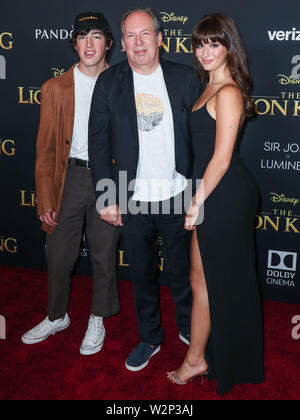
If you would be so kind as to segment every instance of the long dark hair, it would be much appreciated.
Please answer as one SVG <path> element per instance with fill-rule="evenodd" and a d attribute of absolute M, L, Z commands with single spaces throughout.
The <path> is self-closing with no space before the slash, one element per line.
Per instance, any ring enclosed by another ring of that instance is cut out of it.
<path fill-rule="evenodd" d="M 192 35 L 192 44 L 195 51 L 200 45 L 211 42 L 218 42 L 227 48 L 227 64 L 233 79 L 241 89 L 244 101 L 246 116 L 255 116 L 255 106 L 250 96 L 251 81 L 248 68 L 248 64 L 244 45 L 242 41 L 233 19 L 224 14 L 218 13 L 206 16 L 205 16 L 195 28 Z M 196 56 L 196 69 L 201 80 L 207 82 L 209 76 L 207 71 L 205 71 Z"/>

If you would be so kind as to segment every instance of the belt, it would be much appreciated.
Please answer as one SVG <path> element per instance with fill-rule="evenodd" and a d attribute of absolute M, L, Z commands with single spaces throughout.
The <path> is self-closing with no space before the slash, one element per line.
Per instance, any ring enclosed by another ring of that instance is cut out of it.
<path fill-rule="evenodd" d="M 80 159 L 74 158 L 70 158 L 69 160 L 69 164 L 71 164 L 75 166 L 84 167 L 88 169 L 90 169 L 89 162 L 90 161 L 85 161 Z"/>

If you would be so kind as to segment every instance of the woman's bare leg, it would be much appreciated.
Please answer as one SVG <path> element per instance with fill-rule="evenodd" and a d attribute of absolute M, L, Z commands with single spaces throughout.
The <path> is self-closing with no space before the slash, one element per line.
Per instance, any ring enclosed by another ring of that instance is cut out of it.
<path fill-rule="evenodd" d="M 196 229 L 193 233 L 191 248 L 191 284 L 193 292 L 193 304 L 191 324 L 191 343 L 185 359 L 183 363 L 176 373 L 183 382 L 194 376 L 203 372 L 207 371 L 208 367 L 205 357 L 205 352 L 207 343 L 211 329 L 211 324 L 209 306 L 209 301 L 205 275 L 198 243 Z"/>

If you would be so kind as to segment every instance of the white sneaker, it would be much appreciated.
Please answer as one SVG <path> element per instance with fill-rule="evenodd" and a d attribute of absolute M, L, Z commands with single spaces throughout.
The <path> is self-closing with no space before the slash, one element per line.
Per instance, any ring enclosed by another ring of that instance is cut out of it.
<path fill-rule="evenodd" d="M 81 345 L 80 352 L 81 355 L 92 355 L 98 353 L 102 349 L 104 341 L 106 334 L 105 328 L 103 322 L 103 318 L 92 315 L 90 318 L 88 328 L 86 332 L 85 337 Z"/>
<path fill-rule="evenodd" d="M 24 334 L 21 339 L 24 344 L 34 344 L 42 342 L 46 340 L 49 336 L 54 335 L 58 332 L 62 331 L 68 328 L 70 324 L 70 319 L 67 313 L 64 318 L 51 322 L 48 317 L 38 325 L 31 330 Z"/>

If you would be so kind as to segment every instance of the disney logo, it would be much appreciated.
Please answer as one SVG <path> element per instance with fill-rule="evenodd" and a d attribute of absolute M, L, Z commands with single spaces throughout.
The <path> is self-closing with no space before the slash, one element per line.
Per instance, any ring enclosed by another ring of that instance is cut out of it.
<path fill-rule="evenodd" d="M 172 13 L 170 14 L 166 12 L 160 12 L 161 16 L 162 15 L 161 19 L 164 23 L 173 22 L 182 22 L 183 26 L 189 19 L 189 17 L 181 16 L 176 16 L 175 13 Z"/>
<path fill-rule="evenodd" d="M 272 195 L 271 200 L 272 201 L 275 203 L 289 203 L 294 205 L 292 206 L 295 206 L 299 203 L 299 199 L 297 198 L 287 198 L 285 194 L 281 194 L 273 193 L 273 192 L 269 194 Z"/>
<path fill-rule="evenodd" d="M 51 70 L 53 71 L 53 77 L 58 77 L 65 73 L 65 70 L 63 69 L 60 70 L 56 68 L 52 68 Z"/>
<path fill-rule="evenodd" d="M 289 77 L 282 74 L 278 74 L 279 79 L 279 83 L 282 85 L 296 84 L 300 84 L 300 79 L 295 79 L 292 75 L 290 76 Z"/>

